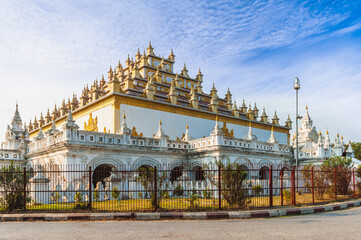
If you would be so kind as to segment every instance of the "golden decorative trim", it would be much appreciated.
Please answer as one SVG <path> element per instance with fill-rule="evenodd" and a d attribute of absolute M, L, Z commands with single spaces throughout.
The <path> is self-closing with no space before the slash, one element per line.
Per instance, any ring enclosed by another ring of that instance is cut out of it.
<path fill-rule="evenodd" d="M 97 132 L 98 132 L 98 127 L 97 125 L 98 121 L 96 116 L 94 120 L 91 113 L 89 114 L 88 125 L 85 121 L 84 124 L 84 130 L 88 131 Z"/>
<path fill-rule="evenodd" d="M 132 132 L 131 136 L 138 137 L 143 137 L 143 132 L 138 134 L 137 130 L 136 130 L 135 126 L 133 126 L 132 131 Z"/>
<path fill-rule="evenodd" d="M 227 138 L 228 137 L 232 137 L 233 139 L 234 135 L 234 131 L 233 128 L 230 132 L 226 125 L 226 121 L 225 123 L 224 121 L 223 126 L 221 129 Z"/>
<path fill-rule="evenodd" d="M 111 95 L 107 95 L 78 109 L 73 112 L 73 118 L 77 119 L 95 111 L 101 109 L 110 105 L 113 107 L 114 121 L 119 120 L 120 122 L 120 115 L 114 113 L 119 112 L 120 104 L 135 106 L 144 108 L 179 114 L 194 117 L 211 120 L 215 120 L 215 114 L 210 112 L 201 111 L 196 109 L 190 108 L 184 108 L 180 106 L 176 105 L 172 105 L 136 97 L 121 95 L 117 93 Z M 226 123 L 239 125 L 244 126 L 249 126 L 250 121 L 247 119 L 237 118 L 229 116 L 219 115 L 218 120 Z M 272 125 L 259 122 L 252 122 L 252 127 L 255 128 L 271 131 Z M 276 126 L 273 127 L 275 132 L 285 133 L 289 135 L 289 129 Z M 65 124 L 66 116 L 56 119 L 56 125 L 61 126 Z M 47 123 L 41 130 L 46 131 L 51 128 L 52 123 Z M 30 138 L 34 137 L 38 134 L 38 129 L 30 133 Z M 117 130 L 117 125 L 113 127 Z"/>
<path fill-rule="evenodd" d="M 181 138 L 177 137 L 177 141 L 181 141 L 185 136 L 185 133 L 183 133 Z"/>

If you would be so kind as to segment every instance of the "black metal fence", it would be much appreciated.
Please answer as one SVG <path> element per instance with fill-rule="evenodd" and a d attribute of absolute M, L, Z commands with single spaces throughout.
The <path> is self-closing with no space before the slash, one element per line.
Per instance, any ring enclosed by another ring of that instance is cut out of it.
<path fill-rule="evenodd" d="M 37 211 L 61 211 L 65 212 L 81 210 L 106 211 L 166 211 L 244 209 L 264 208 L 278 206 L 321 203 L 358 197 L 357 180 L 353 169 L 347 168 L 305 167 L 297 169 L 286 166 L 235 164 L 183 165 L 174 165 L 170 164 L 153 166 L 149 165 L 122 165 L 104 164 L 97 166 L 80 165 L 48 165 L 29 168 L 11 166 L 3 168 L 0 172 L 0 211 L 18 210 Z"/>

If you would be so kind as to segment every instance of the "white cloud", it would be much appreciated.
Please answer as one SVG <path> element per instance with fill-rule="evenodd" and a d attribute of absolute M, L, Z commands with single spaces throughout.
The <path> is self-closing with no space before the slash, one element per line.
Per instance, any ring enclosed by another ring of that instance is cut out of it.
<path fill-rule="evenodd" d="M 0 90 L 1 111 L 0 126 L 0 140 L 12 116 L 16 99 L 20 104 L 21 114 L 26 121 L 54 106 L 54 103 L 60 103 L 63 97 L 70 97 L 73 92 L 80 93 L 82 87 L 107 72 L 110 64 L 114 65 L 120 58 L 124 61 L 128 53 L 134 55 L 138 47 L 142 50 L 151 39 L 157 54 L 167 55 L 171 47 L 175 51 L 177 63 L 176 69 L 180 70 L 185 61 L 193 76 L 201 66 L 207 89 L 213 81 L 217 83 L 223 81 L 232 88 L 239 101 L 243 96 L 257 101 L 260 106 L 268 104 L 267 109 L 278 109 L 283 118 L 288 109 L 293 109 L 293 105 L 283 99 L 292 97 L 292 91 L 288 93 L 285 86 L 286 79 L 292 79 L 295 74 L 301 74 L 304 79 L 310 78 L 319 79 L 308 89 L 315 90 L 325 88 L 320 82 L 325 78 L 333 79 L 329 86 L 330 92 L 342 89 L 335 79 L 347 76 L 354 79 L 349 82 L 346 89 L 351 91 L 348 95 L 353 101 L 360 100 L 354 96 L 357 76 L 357 70 L 353 62 L 340 65 L 340 61 L 350 60 L 349 56 L 340 56 L 329 62 L 332 66 L 332 74 L 323 62 L 328 59 L 303 62 L 294 62 L 294 66 L 272 66 L 275 62 L 270 59 L 266 62 L 258 62 L 253 66 L 243 61 L 251 56 L 256 56 L 259 49 L 272 49 L 290 44 L 297 44 L 299 40 L 325 32 L 332 26 L 341 22 L 349 16 L 349 12 L 321 11 L 312 10 L 309 5 L 290 1 L 235 1 L 227 3 L 220 1 L 104 1 L 97 3 L 90 1 L 83 2 L 70 1 L 3 1 L 0 5 Z M 348 127 L 351 136 L 356 138 L 350 127 L 355 122 L 349 122 Z M 316 97 L 312 95 L 318 106 L 323 106 Z M 304 95 L 309 87 L 305 81 Z M 332 108 L 336 104 L 330 104 L 330 113 Z M 324 115 L 326 119 L 334 115 Z M 238 59 L 230 63 L 229 59 Z M 315 116 L 321 119 L 323 115 Z M 345 99 L 336 103 L 341 104 Z M 334 101 L 333 97 L 327 101 Z M 355 27 L 346 30 L 352 31 Z M 326 73 L 321 72 L 322 67 Z"/>

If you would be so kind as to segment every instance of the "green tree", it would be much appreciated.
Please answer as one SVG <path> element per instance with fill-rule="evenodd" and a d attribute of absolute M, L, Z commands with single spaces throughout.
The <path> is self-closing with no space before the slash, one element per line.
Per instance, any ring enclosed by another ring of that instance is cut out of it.
<path fill-rule="evenodd" d="M 25 204 L 30 200 L 28 191 L 26 193 L 25 202 L 24 199 L 24 174 L 23 169 L 19 166 L 15 166 L 11 161 L 9 166 L 3 166 L 0 170 L 0 187 L 2 194 L 2 200 L 1 205 L 6 209 L 10 210 L 23 209 Z M 25 184 L 28 184 L 29 180 L 29 175 L 25 175 Z"/>
<path fill-rule="evenodd" d="M 323 161 L 325 162 L 321 165 L 329 169 L 326 172 L 328 180 L 331 182 L 332 186 L 337 186 L 337 194 L 346 195 L 350 194 L 350 189 L 352 178 L 352 172 L 351 168 L 353 167 L 353 163 L 351 158 L 344 157 L 340 156 L 333 156 Z M 336 174 L 336 179 L 335 176 L 335 172 Z"/>
<path fill-rule="evenodd" d="M 137 179 L 143 186 L 144 188 L 151 198 L 151 203 L 154 208 L 160 208 L 160 204 L 163 198 L 167 196 L 168 190 L 168 183 L 165 184 L 167 177 L 167 175 L 165 171 L 158 171 L 155 173 L 155 171 L 153 167 L 142 167 L 140 168 L 139 169 L 139 175 Z M 155 174 L 158 174 L 157 175 L 157 184 L 155 181 Z M 155 194 L 155 188 L 157 185 L 157 191 Z M 157 202 L 156 199 L 156 195 L 157 197 Z"/>
<path fill-rule="evenodd" d="M 120 191 L 116 188 L 118 187 L 113 187 L 112 192 L 113 193 L 111 193 L 113 198 L 116 199 L 118 199 L 120 196 Z"/>
<path fill-rule="evenodd" d="M 361 160 L 361 143 L 359 142 L 352 142 L 351 145 L 354 151 L 354 155 L 356 159 Z"/>
<path fill-rule="evenodd" d="M 311 191 L 312 185 L 312 176 L 311 172 L 312 166 L 314 169 L 313 179 L 314 189 L 316 199 L 323 199 L 326 192 L 329 186 L 329 182 L 328 171 L 330 171 L 330 168 L 325 166 L 314 166 L 311 164 L 303 166 L 301 173 L 305 184 L 306 189 L 307 187 L 309 191 Z M 286 193 L 288 192 L 284 192 L 284 194 Z M 287 197 L 286 200 L 287 202 Z"/>
<path fill-rule="evenodd" d="M 250 201 L 248 198 L 248 190 L 246 189 L 246 185 L 247 173 L 242 170 L 240 165 L 236 163 L 231 163 L 229 160 L 226 164 L 219 162 L 218 164 L 221 169 L 221 192 L 222 196 L 227 202 L 231 207 L 235 207 L 242 208 L 246 207 Z M 217 187 L 219 187 L 219 183 L 217 183 Z"/>

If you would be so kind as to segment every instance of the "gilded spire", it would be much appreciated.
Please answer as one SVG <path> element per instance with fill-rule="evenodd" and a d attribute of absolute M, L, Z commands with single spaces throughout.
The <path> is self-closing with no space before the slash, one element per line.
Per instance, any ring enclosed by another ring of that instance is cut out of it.
<path fill-rule="evenodd" d="M 166 70 L 166 65 L 164 59 L 164 57 L 162 57 L 160 65 L 160 67 L 162 70 Z"/>
<path fill-rule="evenodd" d="M 155 80 L 160 83 L 164 82 L 162 80 L 162 74 L 160 73 L 160 69 L 158 66 L 155 74 Z"/>
<path fill-rule="evenodd" d="M 268 123 L 268 117 L 265 111 L 265 108 L 263 108 L 263 111 L 261 116 L 261 120 L 260 121 L 264 123 Z"/>
<path fill-rule="evenodd" d="M 168 58 L 169 60 L 174 62 L 175 60 L 175 56 L 173 52 L 173 49 L 171 49 L 171 52 Z"/>
<path fill-rule="evenodd" d="M 202 75 L 201 70 L 199 67 L 199 71 L 197 75 L 196 74 L 196 79 L 201 82 L 203 82 L 203 73 Z"/>
<path fill-rule="evenodd" d="M 250 103 L 249 106 L 247 113 L 247 118 L 251 120 L 255 120 L 254 113 L 252 110 L 251 105 Z"/>
<path fill-rule="evenodd" d="M 288 113 L 288 117 L 286 121 L 286 125 L 285 126 L 289 128 L 292 128 L 292 122 L 290 118 L 290 116 Z"/>
<path fill-rule="evenodd" d="M 257 119 L 259 115 L 259 111 L 257 107 L 256 102 L 255 102 L 253 110 L 254 115 L 255 119 Z"/>
<path fill-rule="evenodd" d="M 151 44 L 151 41 L 149 41 L 149 44 L 147 50 L 147 55 L 155 55 L 153 50 L 154 50 Z"/>
<path fill-rule="evenodd" d="M 187 77 L 189 77 L 187 67 L 186 69 L 186 65 L 184 62 L 184 66 L 181 72 L 181 75 Z"/>
<path fill-rule="evenodd" d="M 168 101 L 172 104 L 178 104 L 178 93 L 175 87 L 175 79 L 173 79 L 171 83 L 171 88 L 170 86 L 168 97 Z"/>
<path fill-rule="evenodd" d="M 243 101 L 241 108 L 241 112 L 244 114 L 248 113 L 247 112 L 247 109 L 244 98 Z"/>
<path fill-rule="evenodd" d="M 175 83 L 175 87 L 180 88 L 181 86 L 181 79 L 180 81 L 179 77 L 177 72 L 174 79 Z"/>
<path fill-rule="evenodd" d="M 139 61 L 141 57 L 141 55 L 139 49 L 140 48 L 138 48 L 136 56 L 136 61 Z"/>
<path fill-rule="evenodd" d="M 275 125 L 279 126 L 279 119 L 277 115 L 276 110 L 274 116 L 272 119 L 272 124 Z"/>
<path fill-rule="evenodd" d="M 144 49 L 143 56 L 141 58 L 140 66 L 148 66 L 147 56 L 145 52 L 145 51 Z"/>

